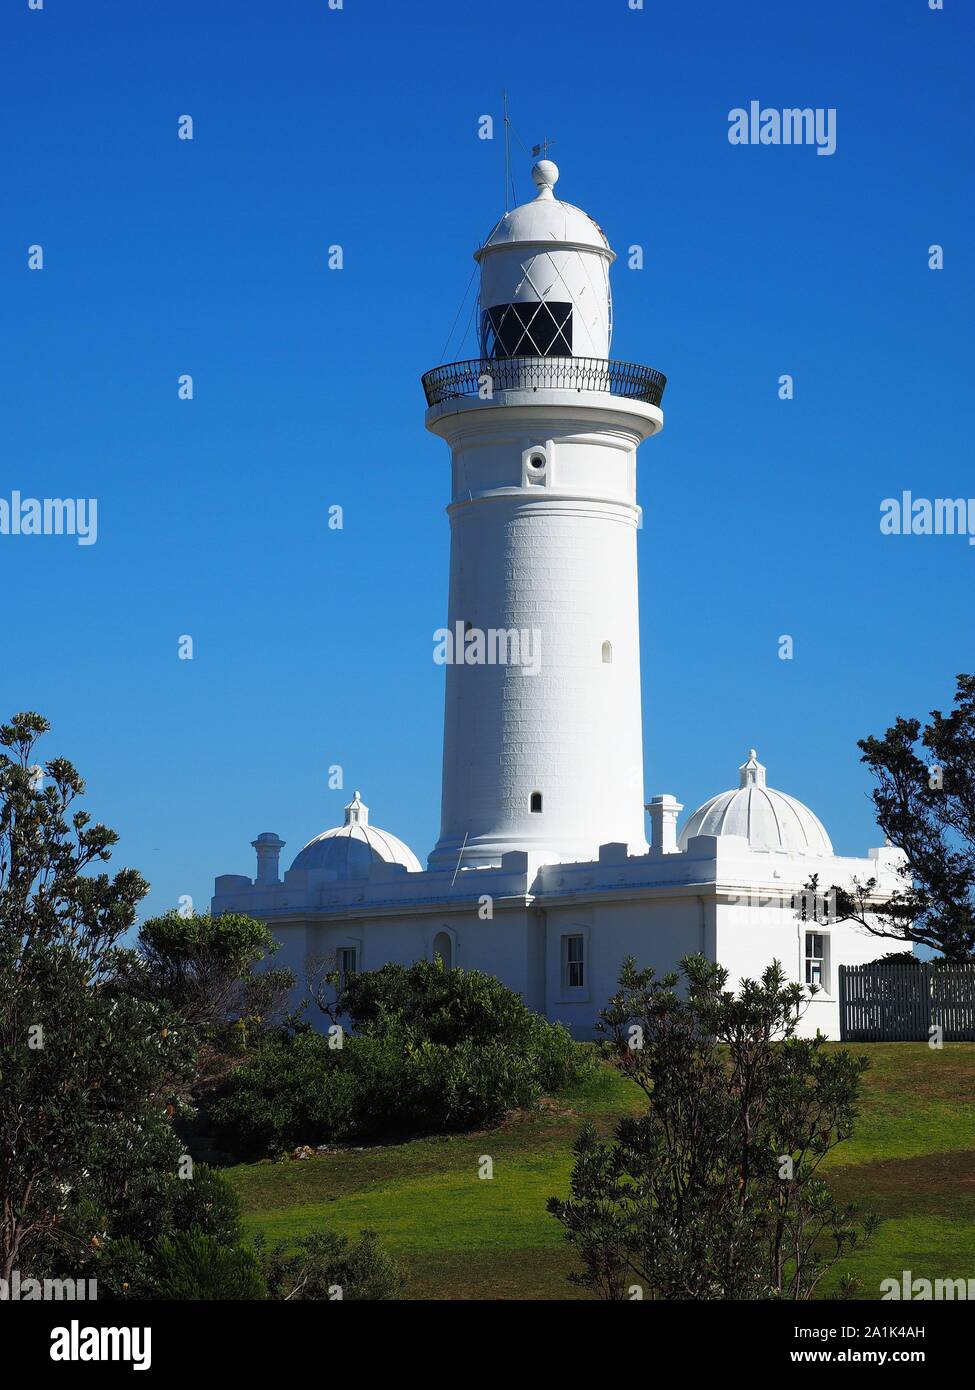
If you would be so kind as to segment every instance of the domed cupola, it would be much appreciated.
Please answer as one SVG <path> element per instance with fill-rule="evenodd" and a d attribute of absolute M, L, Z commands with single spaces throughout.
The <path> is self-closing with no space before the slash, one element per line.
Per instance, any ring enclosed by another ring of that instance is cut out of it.
<path fill-rule="evenodd" d="M 750 848 L 831 857 L 834 852 L 829 836 L 817 816 L 799 801 L 766 785 L 766 768 L 758 762 L 756 750 L 750 749 L 748 759 L 739 769 L 740 779 L 739 788 L 724 792 L 710 799 L 689 818 L 680 837 L 679 848 L 685 850 L 690 839 L 698 835 L 713 836 L 733 835 L 747 838 Z"/>
<path fill-rule="evenodd" d="M 363 803 L 359 792 L 355 791 L 352 801 L 345 807 L 345 824 L 325 831 L 305 845 L 293 862 L 292 869 L 335 872 L 340 880 L 368 878 L 371 865 L 378 862 L 404 865 L 410 872 L 421 872 L 421 865 L 407 845 L 395 836 L 369 824 L 368 807 Z"/>

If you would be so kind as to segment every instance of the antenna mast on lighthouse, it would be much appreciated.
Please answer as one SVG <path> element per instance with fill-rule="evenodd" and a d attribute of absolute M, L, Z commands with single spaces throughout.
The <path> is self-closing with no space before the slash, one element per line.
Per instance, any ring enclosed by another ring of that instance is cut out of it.
<path fill-rule="evenodd" d="M 510 124 L 508 112 L 508 98 L 507 91 L 503 91 L 504 129 L 505 169 L 504 203 L 505 213 L 509 211 L 508 193 L 511 182 L 510 165 Z"/>

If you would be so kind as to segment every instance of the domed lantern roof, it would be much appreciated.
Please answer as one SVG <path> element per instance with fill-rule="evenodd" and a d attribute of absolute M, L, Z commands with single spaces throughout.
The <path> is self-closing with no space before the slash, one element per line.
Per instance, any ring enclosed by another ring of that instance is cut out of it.
<path fill-rule="evenodd" d="M 556 198 L 553 189 L 559 177 L 559 168 L 551 160 L 541 160 L 532 168 L 532 177 L 538 189 L 537 198 L 502 214 L 483 246 L 475 254 L 475 259 L 481 261 L 493 251 L 515 245 L 547 244 L 553 242 L 597 251 L 611 263 L 615 258 L 604 232 L 592 218 L 580 208 Z"/>
<path fill-rule="evenodd" d="M 327 830 L 307 843 L 293 861 L 292 869 L 309 870 L 324 870 L 335 872 L 339 879 L 367 879 L 372 864 L 379 862 L 404 865 L 410 872 L 421 872 L 421 865 L 409 847 L 395 835 L 369 824 L 368 808 L 362 801 L 359 791 L 355 791 L 353 799 L 345 808 L 345 820 L 343 825 Z"/>
<path fill-rule="evenodd" d="M 740 786 L 713 797 L 692 814 L 681 834 L 678 847 L 683 851 L 691 838 L 701 835 L 712 836 L 734 835 L 744 837 L 753 849 L 785 851 L 817 856 L 832 856 L 834 851 L 826 829 L 816 815 L 800 801 L 766 785 L 766 768 L 757 761 L 756 749 L 750 749 L 747 761 L 739 768 Z"/>

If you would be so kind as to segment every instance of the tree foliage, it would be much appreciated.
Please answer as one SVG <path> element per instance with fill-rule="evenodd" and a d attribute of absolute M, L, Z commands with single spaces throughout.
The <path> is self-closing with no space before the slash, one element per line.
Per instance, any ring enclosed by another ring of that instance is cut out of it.
<path fill-rule="evenodd" d="M 108 859 L 118 836 L 75 805 L 86 788 L 76 770 L 62 757 L 35 764 L 35 745 L 50 726 L 41 716 L 26 712 L 0 728 L 0 1278 L 12 1273 L 95 1275 L 117 1241 L 142 1251 L 171 1226 L 194 1222 L 223 1240 L 236 1238 L 236 1218 L 216 1177 L 189 1176 L 171 1121 L 190 1076 L 197 1044 L 190 1029 L 164 998 L 138 998 L 115 988 L 119 977 L 137 968 L 134 957 L 120 945 L 148 885 L 130 868 L 111 875 L 98 868 Z"/>
<path fill-rule="evenodd" d="M 280 1024 L 286 1016 L 288 999 L 296 978 L 289 970 L 269 968 L 256 969 L 277 951 L 278 945 L 266 924 L 242 914 L 230 913 L 216 917 L 206 914 L 183 914 L 175 910 L 143 922 L 138 935 L 138 954 L 131 954 L 117 974 L 113 989 L 140 999 L 161 1001 L 173 1009 L 193 1032 L 198 1044 L 193 1095 L 197 1099 L 237 1065 L 263 1032 Z"/>
<path fill-rule="evenodd" d="M 243 1247 L 229 1247 L 196 1228 L 160 1238 L 156 1252 L 155 1293 L 161 1299 L 177 1301 L 244 1301 L 265 1299 L 268 1295 L 266 1282 L 256 1255 Z"/>
<path fill-rule="evenodd" d="M 858 1223 L 853 1209 L 837 1205 L 818 1171 L 826 1155 L 852 1133 L 864 1061 L 844 1051 L 824 1051 L 822 1038 L 800 1039 L 794 1036 L 804 997 L 801 986 L 789 983 L 777 962 L 757 981 L 743 980 L 736 995 L 726 989 L 727 972 L 700 955 L 682 960 L 683 992 L 677 973 L 657 978 L 653 970 L 638 970 L 632 957 L 624 963 L 619 988 L 599 1018 L 610 1055 L 646 1096 L 646 1112 L 620 1120 L 613 1141 L 603 1142 L 589 1125 L 578 1138 L 569 1199 L 551 1198 L 548 1205 L 582 1260 L 582 1269 L 570 1277 L 606 1298 L 711 1299 L 810 1298 L 835 1260 L 869 1234 L 872 1222 Z"/>
<path fill-rule="evenodd" d="M 878 781 L 872 795 L 881 831 L 904 854 L 903 885 L 886 902 L 878 899 L 876 878 L 834 887 L 836 919 L 856 922 L 873 935 L 932 948 L 951 961 L 969 961 L 975 951 L 975 676 L 960 674 L 952 709 L 946 714 L 934 709 L 926 726 L 915 718 L 898 718 L 882 738 L 869 737 L 859 742 L 863 760 Z"/>

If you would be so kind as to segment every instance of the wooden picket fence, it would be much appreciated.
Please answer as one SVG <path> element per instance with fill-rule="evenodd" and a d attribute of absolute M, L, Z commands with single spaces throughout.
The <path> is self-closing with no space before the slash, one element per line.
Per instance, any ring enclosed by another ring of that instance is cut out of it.
<path fill-rule="evenodd" d="M 896 962 L 839 968 L 839 1003 L 841 1039 L 852 1041 L 927 1041 L 935 1024 L 941 1026 L 943 1042 L 975 1041 L 975 963 L 918 962 Z"/>

